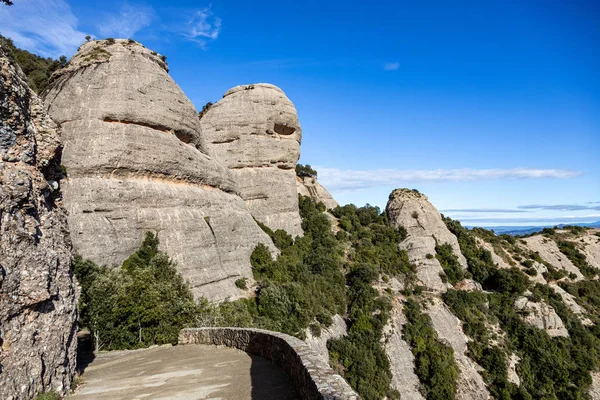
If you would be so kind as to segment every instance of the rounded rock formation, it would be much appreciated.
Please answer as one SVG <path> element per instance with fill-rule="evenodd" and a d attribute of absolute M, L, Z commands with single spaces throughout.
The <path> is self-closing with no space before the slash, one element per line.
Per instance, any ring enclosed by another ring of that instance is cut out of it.
<path fill-rule="evenodd" d="M 147 230 L 157 234 L 163 250 L 177 262 L 180 273 L 189 282 L 195 297 L 204 296 L 212 300 L 241 297 L 247 294 L 235 286 L 235 281 L 243 277 L 251 279 L 250 254 L 258 243 L 266 243 L 274 252 L 274 247 L 268 236 L 258 227 L 237 192 L 237 187 L 228 169 L 211 157 L 202 136 L 195 108 L 169 75 L 166 64 L 160 55 L 131 40 L 108 40 L 85 43 L 67 65 L 55 75 L 45 96 L 51 117 L 62 126 L 64 149 L 63 163 L 69 175 L 64 189 L 74 247 L 84 257 L 101 264 L 118 266 L 139 247 Z"/>
<path fill-rule="evenodd" d="M 200 120 L 203 134 L 209 147 L 216 158 L 231 170 L 232 175 L 240 190 L 240 194 L 254 217 L 272 229 L 283 229 L 293 236 L 302 235 L 301 222 L 298 207 L 295 167 L 300 155 L 301 130 L 294 105 L 278 87 L 268 84 L 255 84 L 235 87 L 226 92 L 223 98 L 209 109 Z"/>

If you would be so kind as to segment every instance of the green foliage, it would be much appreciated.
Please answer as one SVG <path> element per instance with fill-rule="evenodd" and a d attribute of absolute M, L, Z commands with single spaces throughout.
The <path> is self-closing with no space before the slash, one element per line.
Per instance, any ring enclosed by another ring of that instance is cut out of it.
<path fill-rule="evenodd" d="M 463 331 L 473 340 L 468 343 L 469 351 L 468 355 L 476 362 L 486 370 L 483 376 L 491 392 L 495 398 L 514 398 L 518 391 L 517 386 L 508 381 L 507 365 L 508 367 L 507 350 L 491 343 L 492 337 L 485 323 L 496 322 L 495 318 L 491 317 L 487 306 L 487 295 L 481 292 L 471 292 L 450 290 L 444 294 L 444 301 L 450 309 L 463 323 Z"/>
<path fill-rule="evenodd" d="M 110 269 L 98 266 L 77 256 L 75 260 L 74 270 L 82 289 L 80 300 L 80 324 L 91 329 L 97 349 L 113 350 L 146 347 L 153 344 L 176 343 L 179 331 L 184 327 L 194 325 L 200 313 L 188 286 L 177 272 L 174 263 L 169 260 L 168 256 L 158 250 L 158 239 L 152 233 L 148 233 L 140 249 L 125 261 L 122 268 Z"/>
<path fill-rule="evenodd" d="M 492 259 L 491 253 L 487 250 L 478 246 L 474 236 L 458 222 L 446 217 L 442 218 L 450 231 L 457 237 L 462 254 L 466 257 L 469 269 L 473 279 L 479 282 L 486 289 L 500 292 L 523 293 L 529 285 L 529 280 L 525 274 L 515 267 L 509 270 L 503 269 L 499 269 Z"/>
<path fill-rule="evenodd" d="M 348 276 L 349 296 L 348 318 L 349 322 L 349 332 L 346 337 L 330 340 L 328 344 L 331 364 L 339 370 L 352 387 L 356 389 L 363 399 L 381 399 L 388 393 L 391 376 L 389 361 L 380 341 L 383 328 L 389 317 L 391 306 L 389 299 L 379 296 L 371 284 L 378 276 L 377 267 L 367 264 L 354 264 Z"/>
<path fill-rule="evenodd" d="M 240 278 L 235 281 L 235 284 L 238 288 L 243 290 L 247 290 L 247 278 L 243 277 L 245 278 Z"/>
<path fill-rule="evenodd" d="M 61 397 L 58 393 L 54 392 L 43 392 L 45 393 L 38 394 L 36 398 L 36 400 L 59 400 L 62 398 Z"/>
<path fill-rule="evenodd" d="M 198 114 L 198 118 L 201 119 L 210 109 L 213 105 L 213 103 L 209 101 L 203 106 L 201 111 Z"/>
<path fill-rule="evenodd" d="M 427 400 L 455 399 L 459 370 L 454 359 L 453 349 L 440 341 L 433 327 L 429 316 L 421 312 L 419 303 L 409 298 L 405 303 L 404 310 L 407 320 L 403 330 L 404 338 L 410 346 L 415 358 L 415 371 L 422 385 L 422 392 Z"/>
<path fill-rule="evenodd" d="M 305 235 L 294 240 L 283 230 L 273 231 L 258 221 L 259 226 L 268 234 L 281 252 L 277 259 L 273 260 L 267 247 L 260 243 L 251 254 L 251 263 L 254 276 L 259 284 L 255 306 L 252 316 L 252 325 L 274 330 L 301 337 L 305 334 L 305 330 L 314 321 L 331 323 L 331 315 L 344 313 L 346 304 L 345 293 L 345 281 L 342 271 L 342 248 L 331 231 L 331 223 L 328 217 L 318 210 L 317 206 L 309 197 L 300 197 L 299 202 Z"/>
<path fill-rule="evenodd" d="M 447 243 L 435 246 L 436 253 L 436 257 L 440 263 L 449 282 L 454 285 L 466 278 L 470 277 L 470 274 L 463 269 L 458 260 L 458 257 L 454 253 L 451 245 Z"/>
<path fill-rule="evenodd" d="M 307 165 L 297 164 L 295 169 L 296 173 L 296 177 L 297 176 L 301 178 L 308 177 L 317 177 L 317 171 L 315 170 L 308 164 Z"/>
<path fill-rule="evenodd" d="M 581 272 L 586 278 L 591 278 L 598 274 L 598 270 L 590 266 L 587 261 L 584 254 L 581 253 L 576 247 L 574 243 L 566 240 L 562 240 L 557 242 L 560 251 L 567 256 L 567 257 Z"/>
<path fill-rule="evenodd" d="M 105 40 L 107 45 L 111 45 L 115 43 L 115 39 L 113 38 L 106 38 Z"/>
<path fill-rule="evenodd" d="M 61 56 L 58 61 L 51 58 L 44 58 L 24 50 L 17 48 L 14 44 L 11 39 L 4 37 L 0 35 L 0 43 L 4 49 L 13 57 L 24 73 L 27 77 L 27 82 L 31 89 L 40 94 L 45 90 L 49 83 L 52 73 L 66 65 L 67 61 L 66 56 Z"/>

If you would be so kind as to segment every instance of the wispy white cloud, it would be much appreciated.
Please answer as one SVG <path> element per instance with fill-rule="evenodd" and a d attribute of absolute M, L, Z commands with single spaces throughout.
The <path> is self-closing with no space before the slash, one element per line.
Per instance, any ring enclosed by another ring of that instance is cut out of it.
<path fill-rule="evenodd" d="M 368 170 L 344 170 L 333 168 L 316 167 L 319 172 L 319 179 L 324 186 L 331 190 L 344 191 L 354 191 L 376 187 L 390 186 L 401 187 L 411 183 L 420 182 L 429 183 L 467 181 L 484 181 L 504 179 L 540 179 L 544 178 L 559 179 L 568 179 L 583 175 L 577 171 L 558 169 L 537 169 L 525 168 L 503 169 L 468 169 L 406 170 L 390 169 Z"/>
<path fill-rule="evenodd" d="M 120 12 L 115 15 L 109 15 L 97 25 L 99 33 L 105 37 L 132 38 L 136 33 L 150 24 L 154 18 L 155 14 L 153 7 L 142 5 L 133 5 L 126 3 L 122 5 Z"/>
<path fill-rule="evenodd" d="M 600 211 L 600 205 L 596 206 L 590 206 L 574 204 L 561 204 L 557 205 L 525 205 L 517 207 L 523 210 L 530 210 L 534 211 L 538 210 L 553 211 L 582 211 L 587 210 Z M 590 204 L 598 204 L 596 203 L 587 203 Z"/>
<path fill-rule="evenodd" d="M 64 0 L 29 0 L 25 1 L 15 1 L 13 6 L 0 6 L 0 34 L 11 38 L 17 46 L 43 56 L 57 57 L 61 55 L 70 56 L 75 52 L 80 44 L 84 42 L 86 33 L 77 29 L 78 21 L 72 12 L 71 8 Z"/>
<path fill-rule="evenodd" d="M 484 208 L 467 208 L 463 209 L 448 209 L 440 210 L 441 212 L 450 213 L 460 212 L 471 213 L 524 213 L 529 212 L 524 210 L 506 209 Z"/>
<path fill-rule="evenodd" d="M 220 33 L 222 24 L 221 19 L 213 14 L 211 7 L 207 7 L 207 8 L 196 11 L 188 23 L 187 30 L 183 32 L 183 36 L 198 43 L 203 47 L 207 44 L 208 41 L 217 39 Z"/>
<path fill-rule="evenodd" d="M 395 71 L 399 69 L 400 65 L 400 63 L 398 62 L 388 62 L 383 65 L 384 70 L 389 71 Z"/>

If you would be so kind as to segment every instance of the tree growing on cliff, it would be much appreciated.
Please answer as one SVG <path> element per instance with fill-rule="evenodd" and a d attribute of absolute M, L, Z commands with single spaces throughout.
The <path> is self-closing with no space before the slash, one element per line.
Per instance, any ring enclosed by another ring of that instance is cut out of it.
<path fill-rule="evenodd" d="M 296 175 L 301 178 L 308 177 L 317 177 L 317 171 L 315 170 L 308 164 L 307 165 L 297 164 L 296 167 Z"/>

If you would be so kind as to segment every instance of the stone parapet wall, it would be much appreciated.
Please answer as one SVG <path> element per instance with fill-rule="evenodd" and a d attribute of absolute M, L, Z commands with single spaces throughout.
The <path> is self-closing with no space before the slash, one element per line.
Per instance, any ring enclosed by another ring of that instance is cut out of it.
<path fill-rule="evenodd" d="M 291 336 L 281 333 L 257 329 L 241 328 L 188 328 L 181 331 L 179 337 L 179 344 L 199 344 L 222 345 L 239 349 L 246 352 L 260 356 L 272 361 L 286 372 L 300 395 L 304 399 L 349 400 L 359 400 L 358 396 L 340 375 L 334 373 L 330 366 L 304 342 Z"/>

